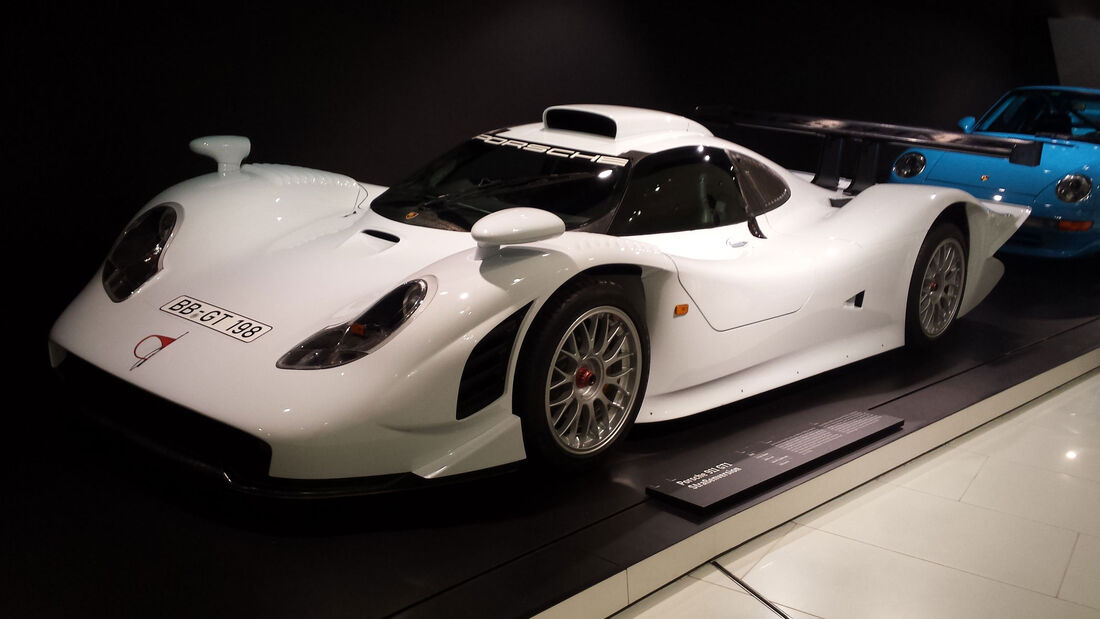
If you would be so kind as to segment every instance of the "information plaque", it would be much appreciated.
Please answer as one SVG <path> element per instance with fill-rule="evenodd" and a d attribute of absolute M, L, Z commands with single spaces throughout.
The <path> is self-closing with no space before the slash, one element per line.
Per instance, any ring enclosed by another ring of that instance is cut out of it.
<path fill-rule="evenodd" d="M 647 486 L 647 493 L 694 510 L 706 510 L 741 496 L 761 491 L 824 461 L 901 428 L 903 419 L 861 411 L 854 411 L 841 416 L 818 422 L 808 422 L 795 432 L 746 445 L 718 446 L 692 453 L 675 462 L 661 481 Z"/>

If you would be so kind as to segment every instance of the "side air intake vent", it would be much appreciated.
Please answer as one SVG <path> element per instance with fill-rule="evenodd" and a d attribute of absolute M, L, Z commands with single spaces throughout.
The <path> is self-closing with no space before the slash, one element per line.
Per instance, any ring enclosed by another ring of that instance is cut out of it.
<path fill-rule="evenodd" d="M 395 235 L 382 231 L 371 229 L 367 229 L 362 231 L 363 233 L 370 236 L 393 243 L 397 243 L 401 240 Z"/>
<path fill-rule="evenodd" d="M 553 129 L 573 131 L 598 135 L 614 138 L 617 134 L 617 126 L 614 120 L 609 117 L 595 113 L 569 109 L 552 109 L 546 111 L 544 120 L 546 128 Z"/>
<path fill-rule="evenodd" d="M 475 347 L 465 365 L 460 381 L 456 415 L 457 419 L 463 419 L 475 413 L 503 395 L 505 387 L 507 367 L 520 325 L 530 306 L 528 304 L 494 327 Z"/>

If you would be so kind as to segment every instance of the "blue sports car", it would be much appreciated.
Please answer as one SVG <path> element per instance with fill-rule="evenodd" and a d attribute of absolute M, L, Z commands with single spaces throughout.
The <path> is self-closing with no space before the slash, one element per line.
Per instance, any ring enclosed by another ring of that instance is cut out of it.
<path fill-rule="evenodd" d="M 891 172 L 891 181 L 946 186 L 962 189 L 987 202 L 1000 202 L 1031 206 L 1032 214 L 1020 229 L 1002 248 L 1002 252 L 1061 258 L 1100 253 L 1100 200 L 1095 189 L 1100 180 L 1100 90 L 1055 86 L 1032 86 L 1018 88 L 1005 94 L 981 118 L 965 117 L 958 124 L 969 135 L 1030 139 L 1042 144 L 1042 152 L 1037 166 L 1014 164 L 1003 158 L 925 148 L 909 149 L 898 157 Z"/>

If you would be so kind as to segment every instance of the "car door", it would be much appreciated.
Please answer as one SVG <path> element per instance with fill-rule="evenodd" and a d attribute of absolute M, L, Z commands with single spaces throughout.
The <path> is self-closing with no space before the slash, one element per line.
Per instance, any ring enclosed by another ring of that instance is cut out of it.
<path fill-rule="evenodd" d="M 770 208 L 789 197 L 789 193 L 766 200 L 759 195 L 758 180 L 752 169 L 722 149 L 698 146 L 670 150 L 647 157 L 637 163 L 611 230 L 615 235 L 640 237 L 667 253 L 677 266 L 679 280 L 709 324 L 718 331 L 729 330 L 797 312 L 813 294 L 815 265 L 799 242 L 765 237 L 754 229 L 747 212 Z"/>

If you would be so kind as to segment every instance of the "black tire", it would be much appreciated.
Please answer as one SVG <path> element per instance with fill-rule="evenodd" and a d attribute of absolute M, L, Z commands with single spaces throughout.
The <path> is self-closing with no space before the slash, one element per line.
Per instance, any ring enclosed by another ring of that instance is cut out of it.
<path fill-rule="evenodd" d="M 527 334 L 516 371 L 514 395 L 514 412 L 521 417 L 524 441 L 529 460 L 537 466 L 556 471 L 573 472 L 593 467 L 628 433 L 638 413 L 647 385 L 649 361 L 649 339 L 644 319 L 623 283 L 612 277 L 594 275 L 578 277 L 559 290 L 540 311 Z"/>
<path fill-rule="evenodd" d="M 909 287 L 906 314 L 906 345 L 918 347 L 925 346 L 943 336 L 955 322 L 965 287 L 967 272 L 967 247 L 965 238 L 957 225 L 947 222 L 941 222 L 934 225 L 923 242 L 916 260 Z"/>

